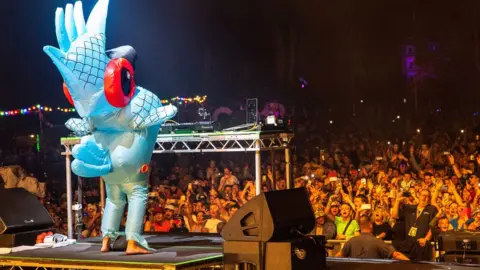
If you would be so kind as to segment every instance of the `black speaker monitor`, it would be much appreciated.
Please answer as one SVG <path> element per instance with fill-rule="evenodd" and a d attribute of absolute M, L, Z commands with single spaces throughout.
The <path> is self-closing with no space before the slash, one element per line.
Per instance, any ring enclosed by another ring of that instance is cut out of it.
<path fill-rule="evenodd" d="M 447 253 L 453 253 L 457 252 L 461 253 L 468 252 L 475 252 L 480 253 L 480 232 L 462 232 L 453 231 L 449 232 L 441 233 L 438 238 L 438 249 Z"/>
<path fill-rule="evenodd" d="M 21 232 L 45 229 L 52 227 L 54 223 L 48 211 L 44 208 L 36 197 L 36 196 L 21 188 L 15 188 L 13 189 L 0 189 L 0 234 L 9 234 Z"/>
<path fill-rule="evenodd" d="M 310 233 L 315 228 L 315 217 L 306 190 L 303 188 L 280 191 L 270 192 L 263 193 L 255 197 L 240 208 L 231 218 L 223 229 L 222 234 L 225 241 L 257 241 L 261 242 L 286 240 Z"/>

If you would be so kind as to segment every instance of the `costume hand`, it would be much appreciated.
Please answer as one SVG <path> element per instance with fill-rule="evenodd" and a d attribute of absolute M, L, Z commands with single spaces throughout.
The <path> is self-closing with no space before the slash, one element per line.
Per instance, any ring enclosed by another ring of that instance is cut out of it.
<path fill-rule="evenodd" d="M 90 15 L 87 23 L 85 23 L 83 12 L 82 2 L 77 1 L 74 6 L 71 4 L 67 4 L 64 12 L 64 8 L 57 8 L 55 16 L 55 22 L 56 34 L 59 47 L 45 46 L 44 51 L 51 59 L 61 74 L 68 88 L 80 116 L 85 117 L 89 112 L 89 101 L 92 95 L 98 92 L 103 88 L 104 80 L 104 72 L 109 60 L 105 52 L 105 27 L 108 10 L 109 0 L 99 0 L 93 9 Z"/>
<path fill-rule="evenodd" d="M 75 159 L 71 164 L 73 172 L 77 175 L 83 177 L 100 177 L 105 175 L 112 171 L 112 164 L 108 150 L 103 148 L 98 144 L 94 140 L 93 136 L 84 136 L 80 144 L 74 146 L 72 150 L 72 154 Z"/>

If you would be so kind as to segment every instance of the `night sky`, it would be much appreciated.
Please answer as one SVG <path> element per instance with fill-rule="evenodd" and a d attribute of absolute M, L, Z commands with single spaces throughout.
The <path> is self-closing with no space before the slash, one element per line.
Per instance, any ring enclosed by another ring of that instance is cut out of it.
<path fill-rule="evenodd" d="M 447 93 L 453 89 L 477 96 L 480 75 L 476 66 L 474 34 L 478 25 L 479 5 L 473 0 L 457 2 L 428 0 L 422 1 L 343 0 L 339 1 L 289 0 L 271 0 L 221 1 L 111 0 L 107 28 L 107 48 L 128 44 L 133 45 L 139 53 L 136 75 L 138 84 L 151 90 L 161 97 L 201 94 L 217 97 L 243 98 L 247 96 L 282 96 L 297 95 L 302 92 L 294 92 L 296 79 L 302 75 L 309 81 L 309 87 L 304 94 L 324 99 L 357 99 L 373 96 L 387 99 L 408 96 L 401 67 L 401 46 L 413 39 L 420 48 L 426 48 L 429 42 L 439 43 L 438 63 L 435 67 L 440 79 L 426 87 L 425 93 Z M 57 45 L 54 30 L 54 14 L 57 7 L 73 1 L 53 0 L 1 0 L 0 4 L 2 67 L 0 108 L 6 109 L 39 103 L 68 106 L 61 89 L 61 76 L 42 50 L 43 45 Z M 85 15 L 89 14 L 96 0 L 84 0 Z M 292 55 L 290 44 L 295 43 Z"/>

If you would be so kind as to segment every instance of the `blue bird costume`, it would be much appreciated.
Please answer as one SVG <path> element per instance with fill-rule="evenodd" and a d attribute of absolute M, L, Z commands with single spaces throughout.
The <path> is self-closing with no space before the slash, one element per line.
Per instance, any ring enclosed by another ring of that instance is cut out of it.
<path fill-rule="evenodd" d="M 105 46 L 106 41 L 105 30 L 109 0 L 99 0 L 93 9 L 87 22 L 85 22 L 81 1 L 66 6 L 65 11 L 61 8 L 57 8 L 55 23 L 59 48 L 45 46 L 44 51 L 51 59 L 60 72 L 64 80 L 64 92 L 81 117 L 68 120 L 66 126 L 81 137 L 81 143 L 73 147 L 72 154 L 75 159 L 72 163 L 72 172 L 83 177 L 103 177 L 106 185 L 107 200 L 102 221 L 102 236 L 114 239 L 120 235 L 119 229 L 126 202 L 128 201 L 128 214 L 125 232 L 127 240 L 133 240 L 147 249 L 149 245 L 141 235 L 143 231 L 143 221 L 148 196 L 147 171 L 160 126 L 165 121 L 175 116 L 177 109 L 170 105 L 163 107 L 158 97 L 148 90 L 135 85 L 133 63 L 136 53 L 130 45 L 121 47 L 107 52 Z"/>

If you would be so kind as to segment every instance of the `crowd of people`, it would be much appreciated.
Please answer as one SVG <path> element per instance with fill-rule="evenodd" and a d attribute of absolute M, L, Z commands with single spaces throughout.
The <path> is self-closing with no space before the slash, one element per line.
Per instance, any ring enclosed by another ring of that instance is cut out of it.
<path fill-rule="evenodd" d="M 317 156 L 303 156 L 298 152 L 294 158 L 294 188 L 303 187 L 307 190 L 316 219 L 316 227 L 312 234 L 325 235 L 327 239 L 347 240 L 360 234 L 359 220 L 367 216 L 373 223 L 373 234 L 380 240 L 392 240 L 396 249 L 412 258 L 427 259 L 431 256 L 429 245 L 439 233 L 451 230 L 464 230 L 475 231 L 480 229 L 480 213 L 478 206 L 480 195 L 479 179 L 476 173 L 480 164 L 480 156 L 476 148 L 480 146 L 480 141 L 475 140 L 465 143 L 461 140 L 440 142 L 446 137 L 438 135 L 428 144 L 420 142 L 420 135 L 416 134 L 407 142 L 384 142 L 367 139 L 347 141 L 345 137 L 339 137 L 328 149 L 320 149 Z M 200 164 L 186 166 L 174 165 L 164 181 L 157 170 L 162 165 L 152 162 L 151 181 L 148 210 L 145 216 L 145 232 L 199 232 L 218 233 L 238 209 L 255 195 L 255 183 L 252 170 L 248 160 L 241 163 L 222 159 L 218 163 L 212 159 L 204 169 Z M 286 189 L 285 171 L 286 163 L 279 154 L 272 163 L 265 163 L 262 167 L 262 191 L 281 190 Z M 101 235 L 98 189 L 87 190 L 84 200 L 87 211 L 85 216 L 84 237 Z"/>
<path fill-rule="evenodd" d="M 361 219 L 367 217 L 372 223 L 372 234 L 380 240 L 391 240 L 395 249 L 413 259 L 430 259 L 430 243 L 442 232 L 453 230 L 480 231 L 480 212 L 479 208 L 480 190 L 478 172 L 480 165 L 480 139 L 473 134 L 452 139 L 445 133 L 438 132 L 430 136 L 417 132 L 411 136 L 402 140 L 383 141 L 365 133 L 331 136 L 325 147 L 297 147 L 292 157 L 293 187 L 306 189 L 316 218 L 316 226 L 312 234 L 325 235 L 327 239 L 347 240 L 361 234 Z M 148 206 L 144 219 L 144 232 L 189 232 L 218 233 L 238 209 L 255 195 L 255 183 L 252 157 L 245 155 L 219 154 L 216 160 L 203 156 L 181 158 L 177 156 L 174 164 L 153 158 L 149 171 L 150 187 Z M 98 179 L 83 179 L 85 185 L 81 201 L 84 207 L 82 237 L 101 236 L 101 211 Z M 286 165 L 283 155 L 277 155 L 262 164 L 262 192 L 287 189 L 285 177 Z M 42 201 L 54 219 L 57 230 L 66 235 L 66 195 L 49 190 Z M 309 131 L 298 129 L 296 136 L 301 138 Z M 77 192 L 74 199 L 79 200 Z"/>

